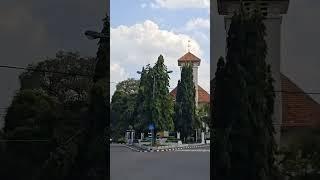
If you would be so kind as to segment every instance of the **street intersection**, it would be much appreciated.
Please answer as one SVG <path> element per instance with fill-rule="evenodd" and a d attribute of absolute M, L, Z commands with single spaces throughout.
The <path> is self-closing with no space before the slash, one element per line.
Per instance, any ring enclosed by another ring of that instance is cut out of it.
<path fill-rule="evenodd" d="M 210 148 L 209 146 L 198 148 L 188 149 L 186 148 L 173 151 L 147 152 L 139 152 L 125 145 L 115 144 L 110 144 L 110 153 L 111 159 L 110 164 L 111 176 L 111 180 L 150 180 L 148 179 L 157 180 L 169 179 L 182 180 L 210 180 L 210 154 L 209 152 Z"/>

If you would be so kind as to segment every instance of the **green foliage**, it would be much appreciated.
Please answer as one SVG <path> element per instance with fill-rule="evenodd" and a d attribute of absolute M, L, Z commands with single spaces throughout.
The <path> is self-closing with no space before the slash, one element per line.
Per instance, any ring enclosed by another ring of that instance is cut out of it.
<path fill-rule="evenodd" d="M 58 102 L 56 99 L 49 96 L 42 90 L 22 90 L 14 97 L 11 105 L 9 108 L 5 118 L 5 133 L 4 135 L 5 139 L 14 141 L 8 141 L 5 145 L 4 151 L 5 157 L 4 165 L 7 169 L 7 173 L 15 169 L 19 169 L 19 173 L 15 174 L 7 175 L 7 177 L 18 179 L 22 179 L 26 177 L 31 177 L 37 170 L 41 163 L 47 159 L 51 150 L 52 150 L 55 145 L 55 128 L 59 117 L 57 116 L 58 108 Z M 27 140 L 44 140 L 35 142 L 25 141 Z M 23 142 L 14 140 L 25 140 Z"/>
<path fill-rule="evenodd" d="M 206 123 L 205 124 L 210 126 L 210 118 L 209 116 L 210 108 L 209 104 L 204 104 L 200 106 L 199 105 L 196 111 L 196 122 L 195 127 L 198 128 L 203 128 L 202 126 L 202 122 Z"/>
<path fill-rule="evenodd" d="M 151 103 L 151 117 L 157 131 L 168 130 L 173 130 L 174 126 L 173 121 L 173 102 L 172 98 L 169 93 L 169 80 L 170 78 L 167 72 L 167 68 L 164 63 L 164 59 L 162 55 L 160 55 L 154 67 L 153 67 L 151 72 L 153 77 L 155 78 L 154 85 L 153 99 Z"/>
<path fill-rule="evenodd" d="M 107 142 L 109 141 L 110 137 L 110 128 L 109 130 L 110 118 L 108 111 L 110 109 L 109 98 L 109 94 L 110 90 L 109 83 L 110 74 L 108 65 L 110 53 L 109 41 L 110 35 L 109 28 L 110 30 L 110 20 L 108 14 L 104 20 L 103 18 L 103 28 L 101 33 L 107 36 L 99 39 L 99 46 L 97 54 L 97 63 L 96 61 L 93 81 L 93 85 L 90 92 L 88 116 L 83 127 L 85 136 L 81 138 L 81 135 L 79 142 L 76 147 L 78 147 L 78 153 L 75 160 L 76 167 L 75 165 L 69 175 L 73 178 L 77 178 L 78 180 L 85 179 L 90 179 L 94 180 L 97 179 L 102 180 L 107 179 L 109 172 L 107 171 L 108 167 L 106 166 L 109 159 L 109 150 Z"/>
<path fill-rule="evenodd" d="M 181 81 L 178 82 L 176 98 L 175 107 L 175 127 L 177 131 L 181 132 L 181 135 L 182 139 L 186 138 L 191 135 L 192 132 L 194 128 L 196 120 L 196 115 L 195 94 L 195 87 L 193 81 L 193 71 L 192 66 L 191 64 L 187 64 L 182 67 L 181 76 Z"/>
<path fill-rule="evenodd" d="M 26 177 L 37 176 L 42 169 L 44 162 L 50 158 L 50 154 L 59 154 L 59 160 L 49 162 L 55 164 L 68 161 L 69 166 L 74 160 L 78 147 L 72 145 L 67 151 L 69 155 L 56 153 L 54 149 L 64 143 L 81 128 L 84 123 L 83 119 L 84 115 L 88 109 L 88 96 L 92 82 L 91 76 L 93 72 L 94 58 L 81 58 L 78 53 L 59 51 L 54 58 L 49 58 L 36 64 L 28 66 L 39 71 L 28 70 L 19 75 L 21 86 L 20 90 L 14 98 L 5 118 L 5 123 L 6 138 L 11 139 L 45 139 L 49 142 L 11 142 L 6 144 L 6 153 L 9 153 L 7 157 L 9 169 L 23 169 L 23 172 L 15 174 L 15 179 Z M 20 150 L 25 149 L 25 151 Z"/>
<path fill-rule="evenodd" d="M 277 175 L 277 170 L 274 165 L 275 145 L 273 137 L 273 127 L 272 120 L 274 97 L 271 73 L 270 68 L 265 61 L 267 50 L 265 39 L 265 29 L 260 12 L 256 11 L 249 15 L 242 7 L 240 13 L 233 16 L 228 34 L 227 43 L 228 50 L 225 65 L 222 58 L 219 59 L 215 82 L 213 113 L 213 124 L 215 135 L 215 146 L 214 157 L 215 163 L 213 175 L 214 179 L 275 179 Z"/>
<path fill-rule="evenodd" d="M 136 104 L 136 108 L 134 113 L 135 119 L 135 129 L 139 131 L 147 131 L 148 126 L 151 122 L 155 124 L 156 131 L 168 130 L 172 130 L 174 126 L 173 123 L 173 104 L 172 99 L 169 93 L 169 76 L 167 72 L 167 68 L 164 63 L 163 55 L 160 55 L 154 67 L 152 69 L 148 64 L 147 67 L 142 69 L 139 87 Z"/>
<path fill-rule="evenodd" d="M 50 126 L 53 122 L 56 117 L 56 111 L 58 107 L 58 103 L 57 99 L 49 96 L 42 90 L 23 90 L 14 96 L 12 103 L 8 109 L 5 118 L 5 127 L 3 131 L 8 132 L 15 129 L 17 127 L 36 127 L 41 126 L 41 128 L 46 128 L 42 131 L 46 132 Z"/>
<path fill-rule="evenodd" d="M 320 163 L 319 165 L 320 157 L 320 134 L 316 133 L 310 130 L 294 142 L 287 147 L 282 148 L 278 157 L 278 161 L 282 174 L 286 176 L 291 180 L 315 179 L 319 179 L 320 175 Z"/>
<path fill-rule="evenodd" d="M 139 85 L 139 80 L 129 79 L 128 79 L 117 84 L 116 89 L 112 97 L 111 104 L 111 123 L 110 121 L 111 131 L 112 137 L 116 139 L 121 137 L 123 136 L 125 131 L 128 129 L 129 125 L 134 125 L 134 123 L 133 119 L 134 119 L 133 115 L 135 108 Z"/>
<path fill-rule="evenodd" d="M 153 96 L 153 79 L 151 75 L 151 67 L 147 64 L 146 68 L 142 68 L 140 80 L 139 84 L 138 93 L 136 100 L 134 114 L 134 121 L 135 125 L 134 127 L 137 131 L 144 132 L 148 130 L 148 124 L 152 123 L 151 111 L 150 109 Z"/>
<path fill-rule="evenodd" d="M 29 65 L 30 68 L 35 69 L 40 71 L 35 71 L 29 70 L 23 73 L 19 76 L 21 87 L 21 89 L 37 89 L 41 88 L 51 96 L 57 97 L 60 102 L 75 102 L 73 101 L 83 102 L 87 101 L 87 99 L 92 82 L 90 75 L 92 75 L 94 70 L 94 58 L 86 58 L 80 57 L 79 53 L 59 51 L 54 58 L 49 58 L 36 64 Z M 53 73 L 55 72 L 64 72 L 62 73 Z"/>
<path fill-rule="evenodd" d="M 99 49 L 97 53 L 97 60 L 96 65 L 93 58 L 81 58 L 78 53 L 66 52 L 59 51 L 55 58 L 50 58 L 28 67 L 39 71 L 28 70 L 20 75 L 21 88 L 13 100 L 5 118 L 5 132 L 4 137 L 10 140 L 21 139 L 25 139 L 29 140 L 34 139 L 47 140 L 49 141 L 27 142 L 15 142 L 11 141 L 4 144 L 1 144 L 4 150 L 4 157 L 0 157 L 3 166 L 0 173 L 2 179 L 48 179 L 52 180 L 65 179 L 104 179 L 108 178 L 106 165 L 108 154 L 105 138 L 109 139 L 108 127 L 109 91 L 108 81 L 109 77 L 107 64 L 109 55 L 108 40 L 105 38 L 101 38 L 99 44 Z M 104 19 L 104 25 L 103 32 L 109 33 L 109 21 L 108 17 Z M 3 169 L 7 170 L 3 173 Z"/>

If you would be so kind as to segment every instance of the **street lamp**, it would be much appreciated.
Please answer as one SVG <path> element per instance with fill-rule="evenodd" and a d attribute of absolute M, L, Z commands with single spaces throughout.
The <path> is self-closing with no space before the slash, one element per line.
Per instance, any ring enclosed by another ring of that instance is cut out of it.
<path fill-rule="evenodd" d="M 109 34 L 92 31 L 89 30 L 84 33 L 87 38 L 91 40 L 98 39 L 100 39 L 100 44 L 99 51 L 105 51 L 106 55 L 107 53 L 107 49 Z M 105 120 L 105 116 L 102 116 L 102 117 L 99 115 L 96 121 L 94 121 L 90 122 L 91 126 L 92 126 L 90 129 L 98 127 L 97 124 L 103 124 L 106 119 Z M 97 57 L 97 61 L 95 66 L 96 70 L 98 65 L 99 66 L 101 64 L 106 64 L 107 59 L 103 58 L 103 55 L 102 57 L 98 57 L 100 56 L 98 52 Z M 100 104 L 97 108 L 96 105 L 92 102 L 90 100 L 90 106 L 92 106 L 95 108 L 104 109 L 105 113 L 108 113 L 105 111 L 107 107 L 107 103 L 105 103 L 103 108 L 100 107 Z M 93 77 L 93 81 L 95 84 L 99 77 L 97 77 L 96 74 L 97 73 L 96 71 Z M 110 136 L 108 132 L 107 134 L 107 138 L 108 140 Z M 103 29 L 108 28 L 105 24 Z M 92 112 L 92 111 L 89 113 L 93 113 L 97 114 L 96 112 Z M 93 131 L 97 131 L 95 130 L 93 129 Z M 104 32 L 104 30 L 101 31 Z M 106 71 L 106 70 L 107 69 L 103 70 Z M 109 133 L 109 130 L 108 131 Z"/>
<path fill-rule="evenodd" d="M 108 35 L 93 31 L 87 30 L 89 31 L 87 31 L 84 33 L 88 39 L 93 40 L 93 39 L 104 38 L 108 38 L 109 36 Z"/>
<path fill-rule="evenodd" d="M 155 86 L 156 80 L 155 82 L 155 77 L 153 74 L 153 98 L 154 100 Z M 154 142 L 154 130 L 152 133 L 152 146 Z M 167 74 L 174 72 L 172 71 L 166 71 L 166 73 L 169 73 Z M 137 71 L 138 74 L 142 74 L 142 72 L 141 71 Z"/>
<path fill-rule="evenodd" d="M 153 76 L 153 99 L 154 99 L 155 85 L 155 76 Z M 174 72 L 172 71 L 166 71 L 166 73 L 169 73 L 167 74 Z M 142 74 L 142 72 L 141 71 L 137 71 L 138 74 Z"/>

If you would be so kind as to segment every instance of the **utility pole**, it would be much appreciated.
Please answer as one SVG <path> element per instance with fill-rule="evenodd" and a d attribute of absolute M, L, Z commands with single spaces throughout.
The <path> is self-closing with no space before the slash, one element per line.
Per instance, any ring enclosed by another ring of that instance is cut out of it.
<path fill-rule="evenodd" d="M 81 168 L 80 170 L 85 170 L 92 168 L 96 169 L 97 174 L 100 170 L 99 177 L 107 177 L 109 174 L 107 170 L 106 171 L 107 163 L 110 160 L 108 144 L 110 143 L 110 138 L 108 126 L 109 125 L 108 106 L 107 97 L 109 87 L 108 80 L 109 76 L 108 65 L 110 60 L 109 58 L 110 50 L 109 46 L 110 34 L 110 20 L 108 14 L 104 20 L 103 28 L 101 32 L 90 31 L 86 31 L 85 34 L 89 39 L 99 39 L 99 45 L 97 55 L 97 62 L 95 66 L 95 70 L 93 78 L 93 85 L 91 90 L 89 106 L 89 113 L 90 115 L 87 130 L 88 134 L 85 141 L 84 145 L 84 155 L 94 155 L 91 152 L 93 146 L 98 146 L 95 148 L 101 148 L 103 152 L 102 158 L 101 155 L 92 157 L 95 159 L 89 159 L 85 158 L 84 161 L 86 169 Z M 98 90 L 101 83 L 104 87 L 102 92 Z"/>

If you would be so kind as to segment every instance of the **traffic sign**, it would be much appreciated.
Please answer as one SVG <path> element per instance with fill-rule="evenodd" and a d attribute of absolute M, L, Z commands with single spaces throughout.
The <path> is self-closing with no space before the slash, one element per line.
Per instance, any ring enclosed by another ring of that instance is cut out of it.
<path fill-rule="evenodd" d="M 149 125 L 149 130 L 154 130 L 154 125 L 152 124 Z"/>

